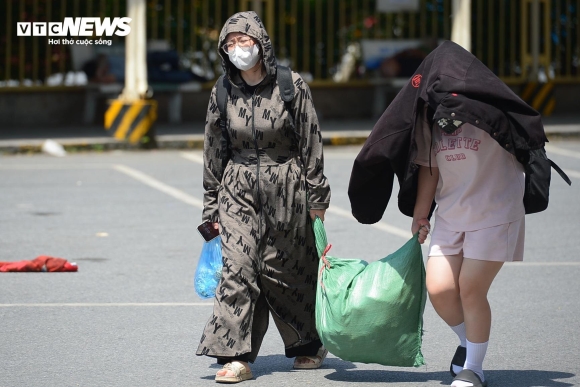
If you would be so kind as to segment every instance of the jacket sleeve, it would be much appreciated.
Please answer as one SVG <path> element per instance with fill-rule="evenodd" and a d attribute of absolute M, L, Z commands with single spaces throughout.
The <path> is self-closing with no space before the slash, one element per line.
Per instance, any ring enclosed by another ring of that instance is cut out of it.
<path fill-rule="evenodd" d="M 309 209 L 328 209 L 331 195 L 330 187 L 327 179 L 324 174 L 324 164 L 322 136 L 317 116 L 314 107 L 310 90 L 308 86 L 298 74 L 293 73 L 293 77 L 296 95 L 293 101 L 294 118 L 297 131 L 300 137 L 300 150 L 306 173 L 306 180 L 308 187 L 308 203 Z"/>
<path fill-rule="evenodd" d="M 379 149 L 387 146 L 382 142 L 371 144 L 368 139 L 354 161 L 348 188 L 348 194 L 350 201 L 353 216 L 361 223 L 366 224 L 373 224 L 379 221 L 382 217 L 391 196 L 394 178 L 394 171 L 392 167 L 391 162 L 386 154 Z"/>
<path fill-rule="evenodd" d="M 414 206 L 414 198 L 407 196 L 407 185 L 411 184 L 414 179 L 405 179 L 408 164 L 411 134 L 411 130 L 413 123 L 413 98 L 407 98 L 403 93 L 399 93 L 376 123 L 356 158 L 354 162 L 348 188 L 348 192 L 353 216 L 362 224 L 372 224 L 381 220 L 391 197 L 395 176 L 398 180 L 400 189 L 398 197 L 400 209 L 402 204 L 410 209 L 411 217 Z M 408 215 L 408 210 L 402 212 Z"/>
<path fill-rule="evenodd" d="M 203 204 L 202 221 L 218 222 L 218 203 L 217 196 L 221 184 L 223 173 L 221 149 L 222 132 L 219 123 L 220 117 L 216 99 L 216 87 L 214 86 L 211 93 L 205 124 L 204 144 L 203 161 L 204 159 L 203 176 L 204 197 Z"/>

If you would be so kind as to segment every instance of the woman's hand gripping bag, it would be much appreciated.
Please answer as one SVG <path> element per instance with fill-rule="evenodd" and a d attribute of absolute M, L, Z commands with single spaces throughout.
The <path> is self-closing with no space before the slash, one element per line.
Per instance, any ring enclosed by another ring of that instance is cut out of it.
<path fill-rule="evenodd" d="M 198 296 L 203 299 L 214 298 L 217 286 L 221 280 L 222 266 L 222 254 L 221 237 L 218 236 L 208 242 L 204 242 L 194 277 L 194 284 L 195 290 Z"/>
<path fill-rule="evenodd" d="M 334 355 L 344 360 L 366 363 L 376 363 L 389 366 L 416 367 L 424 365 L 424 359 L 421 351 L 423 318 L 426 299 L 425 272 L 421 248 L 415 235 L 397 251 L 382 259 L 369 264 L 365 261 L 357 259 L 342 259 L 326 255 L 329 247 L 323 223 L 318 217 L 314 223 L 317 250 L 320 258 L 315 313 L 318 333 L 325 347 Z"/>

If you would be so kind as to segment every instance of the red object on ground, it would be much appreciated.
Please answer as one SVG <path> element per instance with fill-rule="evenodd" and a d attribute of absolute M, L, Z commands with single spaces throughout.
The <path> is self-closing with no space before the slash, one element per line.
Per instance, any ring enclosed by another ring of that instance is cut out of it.
<path fill-rule="evenodd" d="M 50 272 L 76 272 L 78 269 L 78 265 L 69 263 L 66 259 L 56 257 L 44 256 L 39 256 L 33 260 L 25 260 L 14 262 L 0 262 L 0 272 L 39 272 L 43 271 Z"/>

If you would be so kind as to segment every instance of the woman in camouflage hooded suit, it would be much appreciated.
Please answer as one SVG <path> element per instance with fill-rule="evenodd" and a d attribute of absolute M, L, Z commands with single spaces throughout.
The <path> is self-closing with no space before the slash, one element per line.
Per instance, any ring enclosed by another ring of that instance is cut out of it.
<path fill-rule="evenodd" d="M 212 222 L 221 233 L 223 258 L 222 280 L 216 291 L 213 313 L 205 328 L 196 354 L 217 358 L 220 364 L 228 363 L 216 374 L 216 381 L 237 382 L 252 378 L 248 363 L 254 363 L 267 329 L 270 313 L 283 340 L 287 357 L 295 357 L 294 368 L 318 368 L 326 354 L 316 330 L 314 312 L 318 260 L 311 221 L 317 215 L 323 219 L 330 200 L 330 188 L 323 171 L 323 153 L 321 133 L 308 86 L 297 73 L 291 72 L 295 95 L 289 112 L 282 99 L 276 76 L 277 69 L 271 41 L 256 12 L 241 12 L 230 17 L 221 31 L 218 48 L 225 74 L 231 85 L 226 107 L 230 151 L 223 154 L 221 146 L 222 135 L 215 85 L 211 94 L 205 127 L 203 184 L 205 189 L 203 220 Z M 252 50 L 260 56 L 254 66 L 250 55 Z"/>

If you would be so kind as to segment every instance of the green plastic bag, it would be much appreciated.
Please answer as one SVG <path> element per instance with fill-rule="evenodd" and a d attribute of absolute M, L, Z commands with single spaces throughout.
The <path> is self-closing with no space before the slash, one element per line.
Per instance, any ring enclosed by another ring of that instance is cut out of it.
<path fill-rule="evenodd" d="M 357 259 L 343 259 L 325 255 L 329 248 L 323 223 L 318 217 L 313 224 L 318 254 L 320 258 L 315 312 L 317 328 L 321 340 L 330 353 L 344 360 L 366 363 L 376 363 L 389 366 L 416 367 L 425 364 L 421 350 L 423 317 L 426 299 L 425 272 L 421 248 L 416 234 L 403 246 L 395 252 L 380 260 L 369 264 L 365 261 Z"/>

